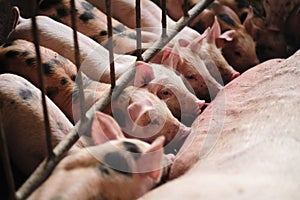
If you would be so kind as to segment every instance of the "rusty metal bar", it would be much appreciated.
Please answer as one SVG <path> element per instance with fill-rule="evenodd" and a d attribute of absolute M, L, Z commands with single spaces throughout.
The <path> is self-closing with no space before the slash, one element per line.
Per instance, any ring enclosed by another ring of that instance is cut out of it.
<path fill-rule="evenodd" d="M 161 0 L 162 17 L 162 32 L 161 37 L 165 38 L 166 36 L 167 38 L 167 13 L 166 0 Z"/>
<path fill-rule="evenodd" d="M 114 89 L 114 94 L 110 91 L 105 92 L 101 98 L 94 104 L 93 108 L 89 109 L 86 114 L 87 122 L 78 121 L 75 126 L 61 142 L 55 147 L 53 151 L 55 155 L 55 159 L 50 162 L 43 161 L 36 169 L 31 175 L 28 180 L 24 183 L 16 193 L 17 199 L 24 199 L 49 175 L 51 171 L 55 166 L 63 157 L 73 144 L 79 139 L 78 132 L 81 132 L 80 127 L 84 127 L 84 131 L 88 131 L 90 123 L 93 119 L 95 110 L 103 111 L 109 104 L 113 98 L 117 98 L 126 86 L 133 78 L 135 74 L 135 64 L 130 66 L 127 72 L 122 75 L 116 82 L 116 86 Z M 185 26 L 214 1 L 212 0 L 204 0 L 195 5 L 189 12 L 189 17 L 187 18 L 182 17 L 181 19 L 177 21 L 174 27 L 172 27 L 172 31 L 169 31 L 167 38 L 161 38 L 157 41 L 148 49 L 142 54 L 142 56 L 145 62 L 149 62 L 151 58 L 157 54 L 171 39 L 175 37 L 178 32 L 182 30 Z"/>
<path fill-rule="evenodd" d="M 41 91 L 42 102 L 43 108 L 44 120 L 46 136 L 47 150 L 47 158 L 50 159 L 53 157 L 52 144 L 51 135 L 51 131 L 49 119 L 48 110 L 46 101 L 45 86 L 43 74 L 44 74 L 44 69 L 42 66 L 42 62 L 40 50 L 38 32 L 38 28 L 35 15 L 31 18 L 32 22 L 32 32 L 35 49 L 36 52 L 37 66 L 38 73 L 40 86 L 39 87 Z"/>
<path fill-rule="evenodd" d="M 182 6 L 183 14 L 184 12 L 184 17 L 188 17 L 189 15 L 188 10 L 189 12 L 189 0 L 184 0 L 184 2 Z"/>
<path fill-rule="evenodd" d="M 137 54 L 137 59 L 138 61 L 142 61 L 143 60 L 142 55 L 141 32 L 141 2 L 140 0 L 136 0 L 136 30 L 137 38 L 136 42 L 137 52 L 136 50 Z"/>
<path fill-rule="evenodd" d="M 9 156 L 7 147 L 6 143 L 5 134 L 3 129 L 3 125 L 2 116 L 0 112 L 0 149 L 1 159 L 3 163 L 3 168 L 8 189 L 8 198 L 11 200 L 12 200 L 16 199 L 15 192 L 15 187 L 14 180 L 11 168 Z"/>
<path fill-rule="evenodd" d="M 111 11 L 111 0 L 106 0 L 106 10 L 107 20 L 108 42 L 107 42 L 109 53 L 110 72 L 111 86 L 112 90 L 114 88 L 116 83 L 115 78 L 115 70 L 114 61 L 113 44 L 113 40 L 112 42 L 113 36 L 112 20 Z"/>
<path fill-rule="evenodd" d="M 79 48 L 77 30 L 76 15 L 76 11 L 75 0 L 71 0 L 70 2 L 71 10 L 71 21 L 73 32 L 74 48 L 75 64 L 77 68 L 78 73 L 77 74 L 76 83 L 78 87 L 79 91 L 79 95 L 80 109 L 80 117 L 81 121 L 85 121 L 87 120 L 85 115 L 87 108 L 86 110 L 85 102 L 84 91 L 83 87 L 82 76 L 80 68 L 81 63 L 80 62 L 80 52 Z"/>

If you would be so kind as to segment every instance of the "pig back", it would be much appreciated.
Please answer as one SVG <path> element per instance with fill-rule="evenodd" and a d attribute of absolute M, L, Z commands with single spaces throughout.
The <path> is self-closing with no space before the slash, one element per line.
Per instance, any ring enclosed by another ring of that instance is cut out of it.
<path fill-rule="evenodd" d="M 253 68 L 227 85 L 223 91 L 218 94 L 216 98 L 206 110 L 192 123 L 192 132 L 179 152 L 171 170 L 171 176 L 173 180 L 143 197 L 142 199 L 162 199 L 166 196 L 171 199 L 299 199 L 299 191 L 300 172 L 299 168 L 300 160 L 299 154 L 300 146 L 299 124 L 300 114 L 299 64 L 300 50 L 295 55 L 285 60 L 276 59 L 268 61 Z"/>

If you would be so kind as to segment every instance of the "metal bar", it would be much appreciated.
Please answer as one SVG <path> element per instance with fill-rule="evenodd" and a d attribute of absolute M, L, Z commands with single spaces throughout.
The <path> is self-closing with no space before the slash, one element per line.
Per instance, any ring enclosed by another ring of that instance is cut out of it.
<path fill-rule="evenodd" d="M 136 28 L 137 38 L 136 43 L 137 49 L 136 53 L 137 51 L 137 59 L 138 61 L 142 61 L 143 60 L 142 55 L 141 32 L 141 2 L 140 0 L 136 0 Z"/>
<path fill-rule="evenodd" d="M 42 63 L 40 50 L 38 32 L 38 28 L 35 15 L 31 18 L 32 22 L 32 32 L 34 43 L 36 54 L 37 63 L 37 67 L 39 79 L 40 86 L 39 87 L 41 91 L 42 102 L 44 118 L 45 130 L 46 134 L 47 152 L 47 158 L 50 159 L 53 157 L 52 144 L 51 136 L 51 132 L 49 118 L 47 105 L 46 101 L 45 88 L 44 78 L 43 76 L 44 72 L 44 68 L 42 67 Z"/>
<path fill-rule="evenodd" d="M 162 33 L 161 37 L 165 38 L 166 36 L 167 38 L 167 11 L 166 4 L 166 0 L 161 0 L 162 17 Z"/>
<path fill-rule="evenodd" d="M 188 17 L 189 15 L 188 10 L 189 12 L 189 0 L 184 0 L 184 2 L 182 6 L 183 12 L 184 13 L 184 17 Z"/>
<path fill-rule="evenodd" d="M 111 86 L 112 90 L 114 88 L 116 83 L 115 78 L 115 73 L 114 58 L 113 47 L 113 43 L 112 39 L 113 37 L 112 24 L 111 7 L 111 2 L 110 0 L 106 0 L 106 10 L 107 20 L 108 38 L 108 47 L 109 53 L 110 71 Z"/>
<path fill-rule="evenodd" d="M 79 95 L 80 109 L 80 118 L 83 122 L 87 120 L 85 115 L 87 108 L 86 110 L 85 102 L 84 91 L 83 87 L 82 76 L 80 68 L 81 63 L 80 62 L 80 52 L 79 48 L 77 32 L 76 13 L 75 0 L 71 0 L 70 2 L 71 8 L 71 20 L 73 32 L 74 48 L 75 64 L 77 68 L 78 73 L 77 74 L 76 83 L 78 87 L 79 91 Z"/>
<path fill-rule="evenodd" d="M 68 134 L 54 149 L 55 158 L 52 162 L 47 162 L 43 161 L 31 175 L 27 181 L 20 187 L 16 194 L 18 199 L 24 199 L 42 182 L 44 177 L 47 177 L 55 166 L 65 154 L 69 149 L 77 140 L 79 137 L 77 133 L 83 131 L 78 129 L 83 126 L 85 131 L 89 131 L 89 127 L 90 123 L 93 119 L 95 110 L 103 111 L 107 107 L 111 101 L 111 99 L 117 98 L 126 86 L 133 78 L 135 74 L 135 64 L 129 67 L 128 71 L 121 76 L 116 82 L 116 86 L 113 94 L 110 89 L 110 91 L 106 91 L 100 99 L 95 103 L 93 107 L 87 111 L 86 116 L 88 118 L 87 122 L 78 121 L 73 129 Z M 185 18 L 183 17 L 179 20 L 177 22 L 173 28 L 176 31 L 169 31 L 170 33 L 167 38 L 161 38 L 142 54 L 143 58 L 145 62 L 149 62 L 152 57 L 160 50 L 181 30 L 192 20 L 206 8 L 214 0 L 204 0 L 194 6 L 189 12 L 189 17 Z"/>
<path fill-rule="evenodd" d="M 9 156 L 6 141 L 3 126 L 2 116 L 0 112 L 0 149 L 1 159 L 3 163 L 3 168 L 8 189 L 8 196 L 10 200 L 12 200 L 16 199 L 15 192 L 15 187 L 14 180 L 11 168 Z"/>

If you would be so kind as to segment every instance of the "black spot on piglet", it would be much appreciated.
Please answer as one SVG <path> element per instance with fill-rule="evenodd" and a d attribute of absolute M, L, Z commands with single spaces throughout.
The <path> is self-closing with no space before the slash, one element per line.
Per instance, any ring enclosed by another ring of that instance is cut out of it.
<path fill-rule="evenodd" d="M 20 52 L 13 50 L 8 50 L 10 51 L 6 52 L 5 56 L 8 58 L 11 58 L 16 56 L 20 54 Z"/>
<path fill-rule="evenodd" d="M 55 59 L 53 59 L 48 62 L 42 64 L 42 65 L 44 69 L 44 73 L 46 74 L 50 74 L 52 73 L 55 66 L 56 65 L 60 62 L 59 61 Z"/>
<path fill-rule="evenodd" d="M 113 116 L 121 127 L 125 127 L 126 125 L 125 115 L 124 114 L 122 110 L 118 109 L 114 109 L 113 112 Z"/>
<path fill-rule="evenodd" d="M 236 23 L 226 14 L 221 14 L 217 16 L 223 21 L 229 25 L 234 26 L 236 26 Z"/>
<path fill-rule="evenodd" d="M 92 5 L 87 2 L 82 2 L 81 4 L 84 9 L 88 11 L 92 10 L 94 8 L 93 5 Z"/>
<path fill-rule="evenodd" d="M 29 58 L 25 60 L 26 64 L 29 66 L 31 66 L 35 63 L 36 59 L 37 58 Z"/>
<path fill-rule="evenodd" d="M 29 99 L 33 96 L 32 92 L 28 89 L 27 88 L 23 88 L 21 89 L 20 89 L 19 93 L 20 97 L 24 100 L 28 100 Z"/>
<path fill-rule="evenodd" d="M 84 13 L 79 16 L 79 17 L 82 21 L 87 22 L 92 19 L 94 19 L 94 14 L 90 12 L 84 12 Z"/>
<path fill-rule="evenodd" d="M 123 145 L 127 151 L 134 153 L 133 155 L 132 153 L 133 158 L 136 160 L 140 158 L 142 152 L 141 151 L 137 145 L 133 143 L 125 141 L 124 140 Z"/>
<path fill-rule="evenodd" d="M 123 155 L 118 152 L 109 152 L 104 156 L 104 160 L 103 160 L 105 164 L 106 164 L 111 168 L 121 173 L 126 175 L 130 175 L 131 169 L 126 159 Z"/>

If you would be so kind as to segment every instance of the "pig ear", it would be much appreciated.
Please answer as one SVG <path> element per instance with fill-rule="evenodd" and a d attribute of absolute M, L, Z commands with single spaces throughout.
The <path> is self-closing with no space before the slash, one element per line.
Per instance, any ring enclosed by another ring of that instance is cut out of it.
<path fill-rule="evenodd" d="M 219 38 L 221 34 L 221 31 L 220 26 L 216 15 L 214 18 L 214 22 L 211 28 L 208 32 L 207 37 L 207 42 L 213 44 L 215 43 L 216 38 Z"/>
<path fill-rule="evenodd" d="M 216 44 L 218 48 L 222 48 L 223 47 L 225 42 L 229 42 L 233 40 L 235 34 L 235 30 L 230 30 L 225 32 L 217 38 L 216 39 Z"/>
<path fill-rule="evenodd" d="M 146 100 L 145 102 L 135 102 L 129 105 L 127 109 L 129 114 L 131 118 L 135 123 L 133 124 L 135 124 L 133 128 L 134 129 L 136 128 L 137 124 L 137 122 L 141 119 L 143 115 L 151 110 L 153 110 L 153 104 L 149 101 Z"/>
<path fill-rule="evenodd" d="M 203 34 L 199 37 L 198 37 L 192 41 L 188 47 L 194 52 L 199 52 L 203 43 L 207 36 L 209 31 L 210 31 L 210 28 L 207 28 Z"/>
<path fill-rule="evenodd" d="M 161 62 L 161 63 L 170 67 L 174 70 L 176 70 L 177 67 L 180 61 L 180 59 L 178 47 L 176 44 L 173 48 L 173 49 L 169 47 L 168 47 L 164 50 L 164 54 L 162 59 Z"/>
<path fill-rule="evenodd" d="M 95 144 L 102 144 L 108 141 L 121 138 L 125 138 L 119 126 L 115 120 L 110 116 L 101 112 L 97 111 L 96 111 L 94 115 L 94 119 L 92 123 L 91 132 L 93 139 Z"/>
<path fill-rule="evenodd" d="M 152 69 L 151 65 L 150 65 L 146 63 L 141 61 L 137 61 L 136 64 L 136 72 L 134 82 L 134 86 L 138 87 L 142 87 L 142 86 L 146 85 L 155 78 L 154 75 L 153 69 Z"/>
<path fill-rule="evenodd" d="M 145 171 L 144 175 L 151 177 L 154 181 L 158 182 L 160 178 L 162 169 L 161 168 L 161 161 L 164 153 L 163 150 L 163 146 L 165 141 L 165 137 L 163 136 L 161 136 L 155 139 L 150 146 L 142 155 L 139 161 L 138 162 L 138 168 L 140 171 L 141 172 Z"/>

